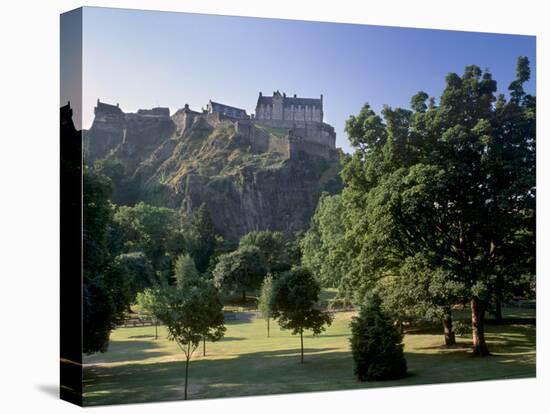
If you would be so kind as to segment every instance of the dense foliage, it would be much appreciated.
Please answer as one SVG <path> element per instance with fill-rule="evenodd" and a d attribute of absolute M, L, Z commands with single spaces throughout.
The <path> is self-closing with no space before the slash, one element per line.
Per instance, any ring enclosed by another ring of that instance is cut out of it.
<path fill-rule="evenodd" d="M 259 289 L 264 278 L 267 272 L 267 268 L 265 258 L 259 248 L 254 246 L 245 246 L 234 251 L 220 256 L 217 264 L 213 272 L 214 281 L 218 287 L 230 292 L 242 292 L 242 301 L 246 301 L 246 293 L 252 291 Z"/>
<path fill-rule="evenodd" d="M 250 247 L 255 247 L 259 249 L 265 261 L 266 269 L 269 272 L 275 273 L 291 269 L 292 264 L 291 251 L 290 245 L 281 232 L 261 231 L 255 231 L 247 234 L 242 237 L 239 242 L 239 248 Z"/>
<path fill-rule="evenodd" d="M 510 99 L 506 100 L 503 95 L 495 96 L 496 84 L 490 73 L 475 66 L 467 66 L 462 76 L 452 73 L 447 76 L 445 88 L 438 104 L 421 91 L 411 99 L 411 109 L 384 107 L 381 118 L 366 104 L 357 116 L 353 116 L 347 121 L 346 130 L 356 151 L 346 161 L 343 173 L 345 188 L 342 195 L 345 209 L 346 245 L 350 260 L 348 287 L 360 298 L 375 287 L 382 278 L 389 275 L 395 276 L 394 280 L 410 284 L 411 272 L 402 272 L 408 258 L 421 257 L 430 272 L 446 276 L 437 283 L 441 289 L 433 296 L 441 299 L 448 291 L 447 306 L 456 301 L 456 287 L 460 287 L 462 300 L 471 304 L 474 354 L 485 355 L 489 353 L 484 336 L 484 317 L 489 305 L 509 292 L 520 289 L 518 281 L 529 279 L 534 275 L 535 209 L 535 98 L 525 93 L 523 87 L 530 75 L 527 58 L 519 58 L 517 78 L 510 86 Z"/>
<path fill-rule="evenodd" d="M 361 308 L 358 316 L 353 318 L 351 325 L 352 336 L 350 340 L 354 364 L 354 373 L 360 381 L 394 380 L 404 377 L 407 371 L 407 365 L 403 353 L 402 336 L 394 325 L 389 317 L 382 312 L 380 299 L 376 295 L 370 299 Z"/>
<path fill-rule="evenodd" d="M 348 265 L 345 248 L 343 243 L 344 237 L 343 217 L 344 211 L 340 195 L 329 195 L 325 192 L 321 197 L 309 228 L 301 240 L 302 260 L 303 265 L 310 269 L 323 287 L 339 287 L 346 274 Z"/>
<path fill-rule="evenodd" d="M 108 178 L 85 167 L 83 174 L 83 280 L 83 353 L 105 352 L 107 350 L 110 331 L 120 322 L 131 301 L 132 297 L 127 269 L 110 251 L 108 247 L 108 234 L 112 224 L 113 212 L 113 207 L 109 199 L 111 188 L 111 184 Z"/>

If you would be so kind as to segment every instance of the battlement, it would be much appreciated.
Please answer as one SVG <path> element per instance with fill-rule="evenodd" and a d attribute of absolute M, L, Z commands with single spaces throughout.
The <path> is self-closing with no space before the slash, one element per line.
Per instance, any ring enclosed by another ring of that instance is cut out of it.
<path fill-rule="evenodd" d="M 100 102 L 100 99 L 98 97 L 96 106 L 94 109 L 94 114 L 97 116 L 111 115 L 112 116 L 123 116 L 124 114 L 122 110 L 120 108 L 118 103 L 115 105 Z"/>
<path fill-rule="evenodd" d="M 138 115 L 151 116 L 159 116 L 168 117 L 170 116 L 170 112 L 169 108 L 165 107 L 154 107 L 156 108 L 148 109 L 139 109 L 137 112 Z"/>
<path fill-rule="evenodd" d="M 260 91 L 255 116 L 247 115 L 246 110 L 209 100 L 206 108 L 199 111 L 192 110 L 188 104 L 171 115 L 168 107 L 156 107 L 149 109 L 140 109 L 135 113 L 124 113 L 119 106 L 98 101 L 95 109 L 94 130 L 104 132 L 106 137 L 115 137 L 125 144 L 129 143 L 126 136 L 140 137 L 150 130 L 173 131 L 173 137 L 182 137 L 191 129 L 206 129 L 234 125 L 235 133 L 245 138 L 256 152 L 277 152 L 288 158 L 294 158 L 303 152 L 332 160 L 336 153 L 336 135 L 333 127 L 323 122 L 323 94 L 318 98 L 287 97 L 285 93 L 274 91 L 272 96 L 263 96 Z M 139 138 L 140 142 L 146 140 Z"/>

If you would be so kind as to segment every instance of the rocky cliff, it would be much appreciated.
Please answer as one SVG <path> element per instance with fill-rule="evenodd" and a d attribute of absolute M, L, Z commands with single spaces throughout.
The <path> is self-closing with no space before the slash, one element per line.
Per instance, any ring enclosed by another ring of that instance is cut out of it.
<path fill-rule="evenodd" d="M 111 107 L 106 111 L 98 111 L 91 129 L 84 134 L 85 161 L 89 164 L 96 162 L 102 163 L 115 182 L 114 200 L 129 204 L 141 200 L 153 204 L 177 208 L 187 213 L 206 203 L 216 227 L 228 242 L 236 242 L 242 235 L 254 230 L 277 230 L 290 233 L 306 229 L 322 191 L 333 193 L 341 189 L 339 151 L 305 141 L 290 130 L 245 120 L 236 120 L 218 113 L 210 114 L 195 113 L 187 108 L 177 111 L 172 117 L 161 111 L 142 111 L 135 114 L 126 114 Z"/>

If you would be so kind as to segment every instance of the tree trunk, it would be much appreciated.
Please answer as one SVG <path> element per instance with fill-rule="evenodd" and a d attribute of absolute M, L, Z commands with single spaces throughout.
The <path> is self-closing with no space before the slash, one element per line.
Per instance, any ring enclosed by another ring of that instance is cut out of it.
<path fill-rule="evenodd" d="M 303 365 L 304 360 L 304 356 L 303 339 L 303 329 L 300 330 L 301 346 L 301 362 Z"/>
<path fill-rule="evenodd" d="M 267 321 L 267 337 L 270 337 L 270 319 L 268 316 Z"/>
<path fill-rule="evenodd" d="M 242 294 L 242 302 L 245 303 L 246 301 L 246 291 L 243 291 Z"/>
<path fill-rule="evenodd" d="M 188 352 L 186 356 L 186 360 L 185 377 L 184 396 L 184 400 L 187 400 L 188 380 L 188 372 L 190 355 L 189 353 L 190 349 L 190 345 L 188 345 Z"/>
<path fill-rule="evenodd" d="M 206 335 L 203 335 L 203 356 L 206 356 Z"/>
<path fill-rule="evenodd" d="M 158 338 L 158 322 L 159 321 L 155 320 L 155 340 L 159 339 Z"/>
<path fill-rule="evenodd" d="M 502 301 L 500 296 L 499 295 L 496 299 L 495 306 L 495 319 L 497 323 L 501 323 L 503 321 L 502 308 Z"/>
<path fill-rule="evenodd" d="M 495 319 L 497 323 L 501 323 L 503 319 L 502 312 L 502 302 L 503 280 L 503 275 L 499 273 L 497 276 L 496 285 L 496 292 L 495 311 L 494 313 Z"/>
<path fill-rule="evenodd" d="M 472 325 L 473 353 L 473 355 L 478 356 L 486 356 L 490 355 L 490 353 L 485 340 L 484 329 L 484 320 L 487 303 L 477 298 L 473 298 L 471 301 Z"/>
<path fill-rule="evenodd" d="M 448 309 L 445 314 L 444 318 L 443 319 L 443 326 L 444 332 L 445 344 L 447 347 L 451 346 L 456 345 L 456 341 L 455 334 L 452 328 L 452 314 L 450 309 Z"/>

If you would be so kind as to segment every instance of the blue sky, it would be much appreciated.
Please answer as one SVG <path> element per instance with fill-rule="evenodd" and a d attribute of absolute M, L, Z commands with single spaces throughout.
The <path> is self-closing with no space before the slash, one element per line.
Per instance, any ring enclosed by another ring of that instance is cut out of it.
<path fill-rule="evenodd" d="M 367 101 L 379 112 L 383 104 L 408 107 L 410 97 L 421 89 L 437 99 L 441 92 L 448 72 L 462 73 L 466 65 L 473 64 L 489 69 L 498 83 L 499 92 L 504 92 L 515 75 L 516 58 L 520 55 L 528 56 L 531 62 L 532 78 L 526 88 L 533 94 L 535 90 L 535 37 L 510 35 L 313 22 L 99 8 L 85 8 L 83 17 L 83 126 L 88 129 L 93 119 L 93 108 L 97 98 L 110 103 L 119 103 L 122 109 L 128 112 L 155 106 L 168 106 L 172 112 L 189 103 L 192 108 L 201 109 L 210 99 L 254 111 L 258 93 L 270 94 L 275 90 L 304 97 L 324 96 L 325 121 L 333 125 L 337 133 L 337 145 L 347 151 L 351 150 L 344 132 L 344 121 Z"/>

